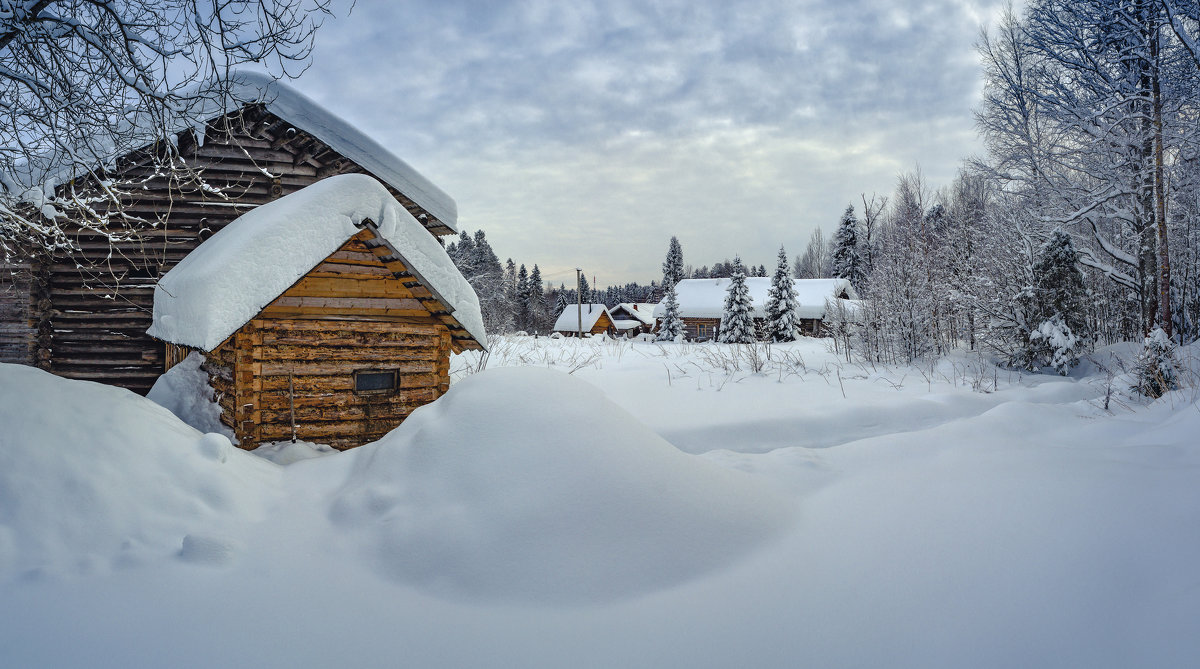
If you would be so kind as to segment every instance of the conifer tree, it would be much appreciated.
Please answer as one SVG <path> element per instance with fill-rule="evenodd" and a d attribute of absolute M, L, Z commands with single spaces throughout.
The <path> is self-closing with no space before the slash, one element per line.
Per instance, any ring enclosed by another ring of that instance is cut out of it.
<path fill-rule="evenodd" d="M 657 341 L 673 341 L 682 335 L 684 331 L 684 324 L 679 314 L 679 308 L 675 284 L 671 284 L 667 288 L 662 303 L 664 311 L 659 327 Z"/>
<path fill-rule="evenodd" d="M 562 314 L 569 305 L 567 294 L 567 290 L 561 284 L 558 292 L 555 307 L 555 318 Z"/>
<path fill-rule="evenodd" d="M 735 256 L 732 273 L 726 295 L 718 340 L 723 343 L 751 343 L 755 341 L 752 300 L 746 282 L 745 271 L 739 256 Z"/>
<path fill-rule="evenodd" d="M 578 288 L 582 303 L 587 304 L 593 303 L 592 290 L 586 277 L 586 273 L 581 273 L 580 276 Z"/>
<path fill-rule="evenodd" d="M 523 262 L 519 268 L 517 275 L 516 286 L 516 297 L 517 329 L 525 331 L 532 329 L 531 322 L 532 306 L 529 288 L 529 277 L 528 272 Z"/>
<path fill-rule="evenodd" d="M 862 259 L 858 247 L 858 222 L 852 205 L 849 205 L 843 215 L 833 239 L 832 268 L 833 277 L 847 279 L 857 289 L 862 287 L 865 274 Z"/>
<path fill-rule="evenodd" d="M 765 307 L 767 336 L 771 341 L 778 342 L 794 341 L 799 335 L 799 322 L 797 314 L 798 305 L 794 282 L 791 275 L 790 264 L 783 245 L 779 251 L 777 268 L 773 276 Z"/>
<path fill-rule="evenodd" d="M 1049 240 L 1040 248 L 1037 261 L 1033 268 L 1035 285 L 1024 291 L 1019 299 L 1024 301 L 1030 329 L 1028 336 L 1028 344 L 1020 354 L 1023 358 L 1018 361 L 1030 368 L 1049 366 L 1065 376 L 1078 362 L 1079 357 L 1090 344 L 1092 337 L 1086 317 L 1086 290 L 1082 273 L 1078 268 L 1079 256 L 1069 235 L 1059 228 L 1052 232 Z"/>
<path fill-rule="evenodd" d="M 529 302 L 531 306 L 531 328 L 536 332 L 545 332 L 546 328 L 546 301 L 543 282 L 540 270 L 536 262 L 529 276 L 528 285 Z"/>
<path fill-rule="evenodd" d="M 663 265 L 664 286 L 669 284 L 672 285 L 684 278 L 683 273 L 683 258 L 681 245 L 676 237 L 672 236 L 670 240 L 667 255 Z"/>

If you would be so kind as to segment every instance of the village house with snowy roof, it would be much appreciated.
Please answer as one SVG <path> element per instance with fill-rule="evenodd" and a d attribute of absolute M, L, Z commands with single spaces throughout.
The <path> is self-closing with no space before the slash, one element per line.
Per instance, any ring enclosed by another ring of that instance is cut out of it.
<path fill-rule="evenodd" d="M 51 255 L 39 254 L 16 266 L 0 266 L 0 361 L 35 365 L 67 378 L 95 380 L 144 394 L 169 364 L 165 342 L 149 336 L 157 281 L 205 240 L 245 213 L 335 174 L 369 173 L 431 238 L 457 232 L 457 212 L 454 200 L 390 151 L 292 88 L 261 74 L 235 73 L 228 95 L 209 101 L 207 109 L 194 117 L 207 122 L 176 128 L 172 140 L 191 169 L 183 175 L 155 171 L 156 142 L 147 136 L 147 147 L 113 159 L 103 177 L 138 183 L 138 187 L 122 190 L 118 210 L 147 224 L 128 238 L 115 241 L 81 227 L 72 234 L 77 250 Z M 58 173 L 46 187 L 87 189 L 90 177 Z"/>
<path fill-rule="evenodd" d="M 580 332 L 585 334 L 596 335 L 604 333 L 611 334 L 616 333 L 613 319 L 605 304 L 573 304 L 566 307 L 558 316 L 552 330 L 567 336 L 578 336 Z"/>
<path fill-rule="evenodd" d="M 653 303 L 620 303 L 608 311 L 613 320 L 615 328 L 618 334 L 623 334 L 632 336 L 653 331 L 655 324 L 655 319 L 653 315 L 653 310 L 657 305 Z"/>
<path fill-rule="evenodd" d="M 678 312 L 684 324 L 684 335 L 687 339 L 700 340 L 716 339 L 730 282 L 729 278 L 682 279 L 675 285 L 679 308 Z M 803 333 L 815 336 L 822 335 L 821 325 L 826 316 L 827 307 L 831 300 L 842 300 L 845 305 L 854 304 L 859 297 L 848 280 L 837 278 L 820 279 L 794 279 L 798 305 L 797 314 Z M 772 278 L 767 277 L 748 277 L 745 281 L 752 300 L 753 318 L 758 322 L 765 319 L 765 308 Z M 654 309 L 655 317 L 661 319 L 666 308 L 660 303 Z"/>

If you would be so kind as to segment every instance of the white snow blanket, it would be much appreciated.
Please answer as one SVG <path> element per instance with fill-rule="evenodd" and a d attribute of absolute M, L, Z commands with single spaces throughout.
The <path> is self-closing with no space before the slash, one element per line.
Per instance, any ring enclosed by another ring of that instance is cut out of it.
<path fill-rule="evenodd" d="M 687 279 L 677 282 L 676 289 L 680 316 L 687 318 L 722 318 L 724 303 L 731 279 L 725 278 L 713 279 Z M 809 319 L 824 319 L 827 301 L 844 292 L 851 300 L 857 300 L 857 294 L 847 279 L 798 279 L 794 281 L 798 304 L 797 317 Z M 771 282 L 770 277 L 749 277 L 745 280 L 752 300 L 753 318 L 765 318 L 765 307 Z M 654 307 L 654 316 L 661 319 L 665 314 L 665 307 L 660 303 Z"/>
<path fill-rule="evenodd" d="M 489 369 L 452 386 L 443 398 L 414 412 L 401 426 L 378 442 L 350 452 L 358 462 L 333 508 L 334 521 L 360 531 L 382 572 L 404 582 L 450 597 L 559 602 L 602 601 L 647 592 L 682 582 L 742 557 L 788 527 L 794 506 L 763 479 L 719 467 L 699 457 L 684 454 L 632 417 L 593 386 L 561 372 L 532 368 Z M 610 426 L 621 425 L 618 437 Z"/>
<path fill-rule="evenodd" d="M 613 320 L 604 304 L 585 304 L 581 305 L 576 304 L 568 306 L 557 318 L 553 330 L 557 332 L 577 332 L 581 330 L 585 333 L 589 332 L 596 324 L 601 315 L 608 315 L 611 322 Z M 582 314 L 580 314 L 580 306 L 582 306 Z"/>
<path fill-rule="evenodd" d="M 227 563 L 233 556 L 247 526 L 262 518 L 269 504 L 281 493 L 278 467 L 237 449 L 221 434 L 204 434 L 182 423 L 166 409 L 127 390 L 90 382 L 66 380 L 31 367 L 0 363 L 0 583 L 6 574 L 46 575 L 110 570 L 175 555 L 193 562 Z"/>
<path fill-rule="evenodd" d="M 435 238 L 402 207 L 379 182 L 367 175 L 349 174 L 327 178 L 289 195 L 249 211 L 204 242 L 161 278 L 155 289 L 153 323 L 147 332 L 154 337 L 178 344 L 212 350 L 360 230 L 365 218 L 377 224 L 379 233 L 432 290 L 441 296 L 457 320 L 482 346 L 487 343 L 477 295 Z"/>
<path fill-rule="evenodd" d="M 1191 667 L 1199 655 L 1200 565 L 1200 411 L 1197 406 L 1200 345 L 1181 348 L 1188 384 L 1153 402 L 1127 394 L 1131 375 L 1110 376 L 1109 369 L 1130 368 L 1138 344 L 1104 348 L 1065 377 L 1002 369 L 968 351 L 917 366 L 853 365 L 815 338 L 773 345 L 769 374 L 728 368 L 738 346 L 516 337 L 498 339 L 484 372 L 461 381 L 375 446 L 277 466 L 202 436 L 132 392 L 60 379 L 30 368 L 0 365 L 0 664 L 6 667 L 308 667 L 396 665 L 419 667 L 823 668 L 862 667 L 949 669 Z M 503 366 L 532 365 L 574 372 L 543 380 Z M 682 458 L 646 433 L 647 428 L 686 452 L 705 454 Z M 478 370 L 479 353 L 469 352 L 451 359 Z M 777 531 L 770 517 L 788 507 L 795 510 Z"/>
<path fill-rule="evenodd" d="M 457 232 L 457 205 L 453 199 L 403 160 L 347 122 L 289 86 L 265 74 L 238 70 L 230 78 L 228 95 L 202 97 L 187 114 L 178 118 L 169 130 L 176 133 L 194 129 L 200 141 L 204 141 L 204 123 L 195 123 L 195 118 L 207 122 L 234 111 L 246 104 L 262 103 L 267 110 L 320 140 L 376 177 L 404 194 L 447 226 Z M 62 167 L 21 165 L 23 176 L 19 181 L 40 185 L 25 195 L 25 199 L 36 205 L 58 185 L 78 176 L 80 165 Z M 80 155 L 97 155 L 99 162 L 114 161 L 122 151 L 109 147 L 92 147 Z M 131 133 L 146 143 L 156 141 L 152 124 L 146 124 L 147 129 Z M 125 152 L 140 147 L 125 147 Z"/>

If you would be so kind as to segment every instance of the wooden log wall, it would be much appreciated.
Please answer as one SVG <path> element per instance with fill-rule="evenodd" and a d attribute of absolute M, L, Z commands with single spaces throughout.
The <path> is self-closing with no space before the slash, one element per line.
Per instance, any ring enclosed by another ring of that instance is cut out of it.
<path fill-rule="evenodd" d="M 34 345 L 36 337 L 35 306 L 32 302 L 31 290 L 32 286 L 32 273 L 29 264 L 0 264 L 0 362 L 6 363 L 33 364 Z"/>
<path fill-rule="evenodd" d="M 690 340 L 697 339 L 707 340 L 714 339 L 720 327 L 720 318 L 683 318 L 685 338 Z"/>
<path fill-rule="evenodd" d="M 209 236 L 249 209 L 295 191 L 329 175 L 365 171 L 323 143 L 258 106 L 249 106 L 238 114 L 210 122 L 203 144 L 189 133 L 179 137 L 180 150 L 195 173 L 157 176 L 153 156 L 143 151 L 118 162 L 117 176 L 129 180 L 145 180 L 121 197 L 124 214 L 132 219 L 133 233 L 128 240 L 114 242 L 82 229 L 73 236 L 79 248 L 73 255 L 48 259 L 34 267 L 34 276 L 41 276 L 44 284 L 43 308 L 34 313 L 34 342 L 27 358 L 41 361 L 54 373 L 70 378 L 94 380 L 146 393 L 165 368 L 164 345 L 145 334 L 152 320 L 153 288 L 159 278 Z M 436 235 L 453 231 L 390 186 L 393 195 Z M 18 326 L 7 325 L 20 316 L 11 306 L 0 318 L 19 338 L 26 335 Z M 21 343 L 14 339 L 7 355 L 19 355 Z M 204 184 L 192 177 L 200 173 Z"/>
<path fill-rule="evenodd" d="M 378 439 L 401 423 L 413 410 L 440 397 L 449 387 L 450 332 L 444 326 L 429 322 L 390 322 L 293 318 L 259 318 L 252 321 L 209 355 L 205 366 L 222 409 L 222 421 L 233 428 L 243 448 L 253 448 L 262 443 L 290 439 L 294 432 L 299 439 L 329 444 L 342 450 Z M 355 392 L 355 372 L 397 372 L 396 389 L 384 392 Z"/>

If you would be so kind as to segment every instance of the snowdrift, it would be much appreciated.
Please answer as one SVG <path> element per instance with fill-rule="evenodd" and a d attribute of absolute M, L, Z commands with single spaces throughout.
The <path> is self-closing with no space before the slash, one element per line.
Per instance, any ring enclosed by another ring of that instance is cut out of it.
<path fill-rule="evenodd" d="M 788 526 L 793 504 L 768 491 L 762 479 L 725 469 L 677 450 L 586 383 L 559 372 L 530 368 L 487 370 L 455 385 L 440 401 L 421 408 L 382 441 L 355 450 L 353 472 L 331 508 L 334 522 L 360 534 L 375 563 L 391 577 L 443 596 L 551 602 L 601 601 L 641 593 L 682 582 L 744 556 Z"/>
<path fill-rule="evenodd" d="M 14 575 L 91 572 L 173 555 L 195 562 L 224 563 L 233 558 L 240 528 L 263 515 L 267 505 L 279 489 L 279 467 L 235 449 L 224 435 L 200 433 L 154 403 L 126 390 L 94 383 L 66 380 L 27 366 L 0 364 L 0 533 L 0 582 Z"/>

